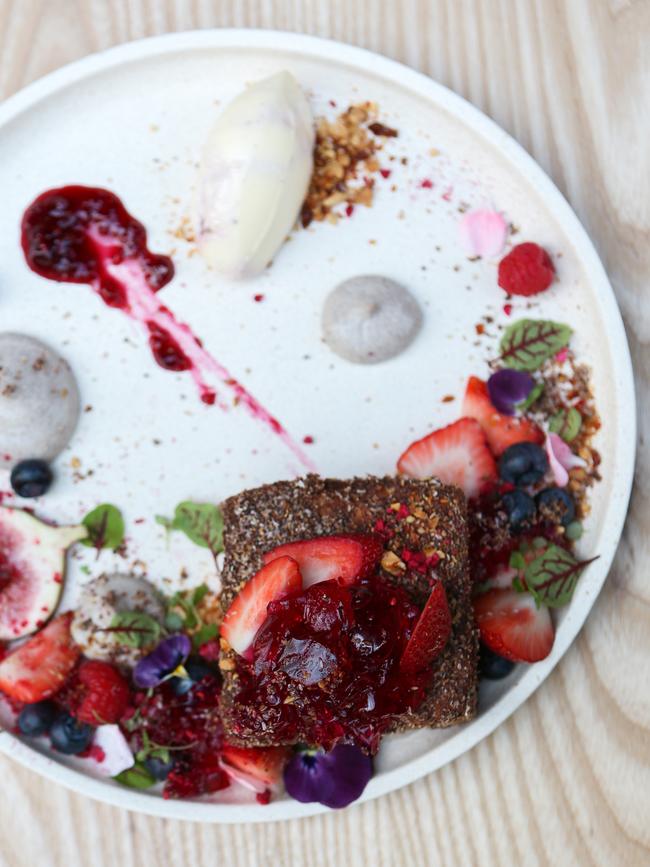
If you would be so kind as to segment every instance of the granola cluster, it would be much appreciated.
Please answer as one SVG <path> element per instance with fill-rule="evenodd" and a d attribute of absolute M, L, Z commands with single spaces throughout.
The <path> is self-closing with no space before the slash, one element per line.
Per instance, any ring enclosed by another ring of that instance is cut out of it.
<path fill-rule="evenodd" d="M 314 153 L 314 168 L 308 192 L 301 213 L 301 223 L 305 228 L 314 220 L 336 223 L 341 215 L 341 207 L 345 206 L 344 211 L 349 217 L 355 205 L 371 206 L 373 200 L 374 174 L 382 171 L 376 154 L 382 147 L 381 138 L 398 136 L 397 131 L 377 121 L 377 104 L 366 102 L 351 106 L 333 121 L 323 118 L 318 119 L 316 127 L 316 139 Z"/>

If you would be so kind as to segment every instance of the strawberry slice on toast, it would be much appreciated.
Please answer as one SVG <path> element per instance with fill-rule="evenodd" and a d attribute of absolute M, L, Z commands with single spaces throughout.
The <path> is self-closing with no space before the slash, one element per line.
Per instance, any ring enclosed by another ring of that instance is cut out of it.
<path fill-rule="evenodd" d="M 521 442 L 532 442 L 540 445 L 544 440 L 544 435 L 541 429 L 529 419 L 503 415 L 496 410 L 490 399 L 486 382 L 473 376 L 468 379 L 462 407 L 463 416 L 476 419 L 483 429 L 492 453 L 498 458 L 509 446 Z"/>
<path fill-rule="evenodd" d="M 0 690 L 12 699 L 26 703 L 34 703 L 53 696 L 59 690 L 74 667 L 80 655 L 80 650 L 73 642 L 70 632 L 72 613 L 68 612 L 49 623 L 45 628 L 16 650 L 5 657 L 0 664 Z"/>
<path fill-rule="evenodd" d="M 443 650 L 451 634 L 452 624 L 446 593 L 442 582 L 436 578 L 430 595 L 416 624 L 412 635 L 402 655 L 400 662 L 400 669 L 405 672 L 416 672 L 427 668 Z"/>
<path fill-rule="evenodd" d="M 545 607 L 538 608 L 532 596 L 528 593 L 520 593 L 512 589 L 492 589 L 474 598 L 474 611 L 482 642 L 493 651 L 501 656 L 514 662 L 536 662 L 545 658 L 551 651 L 554 641 L 554 629 L 549 610 Z"/>
<path fill-rule="evenodd" d="M 348 585 L 359 579 L 369 577 L 375 570 L 382 555 L 384 544 L 379 536 L 368 534 L 352 534 L 346 535 L 318 537 L 282 545 L 272 550 L 264 555 L 264 562 L 269 563 L 280 557 L 291 557 L 298 563 L 305 588 L 323 581 L 338 579 L 343 585 Z"/>
<path fill-rule="evenodd" d="M 497 479 L 497 468 L 480 424 L 473 418 L 462 418 L 456 422 L 434 432 L 410 445 L 408 449 L 400 456 L 397 466 L 399 472 L 416 479 L 438 478 L 444 483 L 456 485 L 462 489 L 468 499 L 474 498 L 491 490 Z"/>
<path fill-rule="evenodd" d="M 251 646 L 259 629 L 266 619 L 268 604 L 302 589 L 302 579 L 298 563 L 288 556 L 282 556 L 268 563 L 247 582 L 236 597 L 224 617 L 221 627 L 221 637 L 240 655 L 244 655 Z"/>

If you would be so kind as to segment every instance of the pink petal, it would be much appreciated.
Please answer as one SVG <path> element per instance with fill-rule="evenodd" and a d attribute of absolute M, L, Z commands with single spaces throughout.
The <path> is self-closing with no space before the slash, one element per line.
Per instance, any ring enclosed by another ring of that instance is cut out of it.
<path fill-rule="evenodd" d="M 553 474 L 556 484 L 560 487 L 564 487 L 568 483 L 569 477 L 567 471 L 578 466 L 582 467 L 586 466 L 585 461 L 573 453 L 567 443 L 557 434 L 553 433 L 549 433 L 546 438 L 545 447 L 549 461 L 550 468 Z"/>
<path fill-rule="evenodd" d="M 135 762 L 133 754 L 118 725 L 102 725 L 97 728 L 93 741 L 93 747 L 98 747 L 104 754 L 104 759 L 100 762 L 91 757 L 87 760 L 92 761 L 98 772 L 108 777 L 113 777 L 132 767 Z"/>
<path fill-rule="evenodd" d="M 566 359 L 568 355 L 568 349 L 565 347 L 555 354 L 555 358 L 559 363 L 563 363 Z"/>
<path fill-rule="evenodd" d="M 461 242 L 469 254 L 487 257 L 495 257 L 501 253 L 505 244 L 507 232 L 507 225 L 503 217 L 496 211 L 482 209 L 469 212 L 462 218 L 460 225 Z"/>

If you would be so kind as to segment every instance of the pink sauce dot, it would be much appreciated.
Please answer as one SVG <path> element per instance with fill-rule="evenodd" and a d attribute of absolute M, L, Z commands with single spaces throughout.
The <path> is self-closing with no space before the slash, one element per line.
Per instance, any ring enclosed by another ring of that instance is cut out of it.
<path fill-rule="evenodd" d="M 512 312 L 512 305 L 508 303 L 507 303 L 503 305 L 503 310 L 505 314 L 505 315 L 510 316 Z"/>
<path fill-rule="evenodd" d="M 314 442 L 314 437 L 310 435 L 307 435 L 303 437 L 303 443 L 306 444 L 313 444 Z"/>
<path fill-rule="evenodd" d="M 379 170 L 381 175 L 384 179 L 388 179 L 391 175 L 391 173 L 392 173 L 390 169 L 383 169 L 383 168 Z"/>
<path fill-rule="evenodd" d="M 424 189 L 432 189 L 434 185 L 433 186 L 433 182 L 429 179 L 423 179 L 420 184 L 420 187 Z"/>
<path fill-rule="evenodd" d="M 345 213 L 347 217 L 351 217 L 353 215 L 354 211 L 354 205 L 350 204 L 348 204 L 345 209 Z"/>
<path fill-rule="evenodd" d="M 253 300 L 258 303 L 262 302 L 265 298 L 264 294 L 258 293 L 259 294 L 255 294 Z"/>

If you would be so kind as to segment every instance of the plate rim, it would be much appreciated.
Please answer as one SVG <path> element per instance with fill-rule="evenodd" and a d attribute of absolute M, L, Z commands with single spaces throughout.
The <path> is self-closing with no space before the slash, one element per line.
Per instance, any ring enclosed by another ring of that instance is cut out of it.
<path fill-rule="evenodd" d="M 473 104 L 423 73 L 390 58 L 356 46 L 329 39 L 285 31 L 238 28 L 221 28 L 174 32 L 127 42 L 84 57 L 41 77 L 0 104 L 0 130 L 42 100 L 93 75 L 133 61 L 189 50 L 214 48 L 280 50 L 362 68 L 412 92 L 441 108 L 478 136 L 490 143 L 534 186 L 570 239 L 600 304 L 616 366 L 618 407 L 625 407 L 625 437 L 635 445 L 637 417 L 632 362 L 621 313 L 613 289 L 591 239 L 567 200 L 544 170 L 518 142 Z M 409 784 L 468 752 L 516 711 L 542 683 L 570 647 L 589 614 L 606 579 L 621 538 L 633 482 L 636 447 L 614 449 L 617 477 L 605 520 L 607 544 L 589 579 L 594 593 L 583 601 L 579 611 L 574 603 L 566 613 L 562 637 L 546 660 L 535 664 L 485 715 L 472 721 L 470 739 L 466 739 L 467 726 L 459 726 L 455 734 L 444 744 L 444 759 L 436 758 L 438 747 L 372 779 L 357 805 Z M 284 799 L 265 806 L 254 804 L 219 804 L 191 801 L 171 801 L 125 788 L 61 764 L 7 732 L 0 730 L 0 751 L 49 780 L 103 802 L 155 816 L 213 823 L 264 822 L 303 817 L 329 812 L 327 807 Z M 623 412 L 616 412 L 617 428 L 622 428 Z"/>

